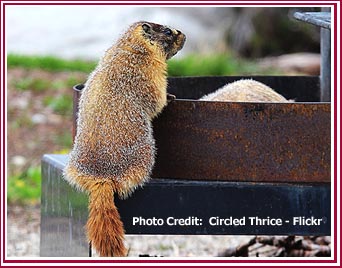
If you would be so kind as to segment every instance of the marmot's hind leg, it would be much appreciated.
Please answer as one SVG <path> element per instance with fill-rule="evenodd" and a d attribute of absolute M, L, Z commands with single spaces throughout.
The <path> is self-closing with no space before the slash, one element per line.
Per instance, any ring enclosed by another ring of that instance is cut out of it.
<path fill-rule="evenodd" d="M 121 174 L 115 191 L 121 199 L 127 198 L 135 189 L 143 184 L 148 180 L 152 170 L 154 163 L 154 146 L 152 145 L 146 144 L 146 146 L 142 146 L 140 149 L 135 152 L 135 157 L 133 158 L 131 163 L 125 171 Z"/>

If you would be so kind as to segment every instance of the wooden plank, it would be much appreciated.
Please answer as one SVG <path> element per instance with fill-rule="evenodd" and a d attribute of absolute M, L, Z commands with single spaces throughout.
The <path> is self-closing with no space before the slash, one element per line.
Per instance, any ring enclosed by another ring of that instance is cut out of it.
<path fill-rule="evenodd" d="M 331 24 L 331 13 L 329 7 L 322 7 L 323 12 L 295 12 L 293 16 L 297 19 L 317 26 L 321 27 L 321 57 L 320 80 L 321 90 L 320 97 L 321 102 L 331 102 L 331 30 L 330 32 Z"/>
<path fill-rule="evenodd" d="M 330 29 L 331 29 L 331 12 L 295 12 L 293 16 L 297 19 L 323 28 Z"/>

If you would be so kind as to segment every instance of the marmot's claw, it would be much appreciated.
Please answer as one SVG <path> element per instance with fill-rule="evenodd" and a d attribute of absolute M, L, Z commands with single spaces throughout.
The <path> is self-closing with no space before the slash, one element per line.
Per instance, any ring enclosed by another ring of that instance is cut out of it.
<path fill-rule="evenodd" d="M 172 94 L 168 93 L 167 94 L 167 101 L 168 103 L 174 101 L 176 98 L 176 96 Z"/>

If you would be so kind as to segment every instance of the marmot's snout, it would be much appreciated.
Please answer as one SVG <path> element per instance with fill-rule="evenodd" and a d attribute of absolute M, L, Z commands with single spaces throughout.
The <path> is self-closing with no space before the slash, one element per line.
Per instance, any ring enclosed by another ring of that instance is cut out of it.
<path fill-rule="evenodd" d="M 184 35 L 181 31 L 177 30 L 176 29 L 177 37 L 176 42 L 178 42 L 179 50 L 183 48 L 184 44 L 185 44 L 186 38 L 185 33 Z"/>
<path fill-rule="evenodd" d="M 183 48 L 184 45 L 186 40 L 186 36 L 182 32 L 178 30 L 175 30 L 173 31 L 175 36 L 174 41 L 169 50 L 169 51 L 166 50 L 167 55 L 167 59 L 169 59 L 175 55 L 179 51 Z"/>

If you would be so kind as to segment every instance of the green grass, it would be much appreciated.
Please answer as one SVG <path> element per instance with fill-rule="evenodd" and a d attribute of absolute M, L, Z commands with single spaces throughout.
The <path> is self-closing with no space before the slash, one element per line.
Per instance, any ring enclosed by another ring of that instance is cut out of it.
<path fill-rule="evenodd" d="M 8 181 L 7 190 L 7 199 L 10 204 L 14 203 L 19 204 L 25 205 L 29 204 L 34 205 L 39 203 L 41 191 L 41 169 L 38 165 L 38 167 L 29 167 L 26 171 L 21 174 L 15 176 L 9 177 Z"/>
<path fill-rule="evenodd" d="M 12 86 L 17 90 L 20 91 L 30 91 L 34 93 L 41 93 L 51 89 L 56 90 L 65 89 L 65 88 L 69 89 L 73 87 L 75 85 L 80 82 L 78 78 L 71 76 L 65 80 L 59 79 L 61 80 L 57 80 L 51 81 L 47 79 L 41 78 L 24 77 L 16 79 L 11 81 Z"/>
<path fill-rule="evenodd" d="M 263 74 L 271 74 L 273 70 L 260 71 L 256 63 L 235 57 L 229 54 L 217 55 L 198 55 L 192 54 L 179 59 L 171 59 L 168 63 L 168 76 L 204 76 L 227 75 L 240 75 Z M 96 66 L 97 61 L 75 60 L 66 60 L 51 56 L 28 56 L 9 54 L 7 57 L 7 62 L 8 68 L 19 67 L 30 69 L 39 69 L 56 72 L 59 71 L 79 71 L 87 73 L 93 71 Z M 76 83 L 71 76 L 69 83 L 72 86 Z M 55 87 L 59 87 L 58 82 Z"/>
<path fill-rule="evenodd" d="M 24 77 L 26 78 L 23 78 L 16 80 L 13 81 L 13 84 L 16 89 L 20 91 L 25 91 L 30 90 L 33 92 L 38 92 L 36 93 L 42 92 L 49 88 L 50 84 L 50 82 L 46 80 L 37 78 Z"/>
<path fill-rule="evenodd" d="M 55 137 L 54 142 L 58 145 L 63 148 L 65 148 L 66 151 L 58 152 L 59 153 L 68 153 L 68 148 L 69 150 L 72 146 L 72 137 L 71 132 L 64 132 L 64 133 Z"/>
<path fill-rule="evenodd" d="M 228 55 L 214 55 L 206 56 L 190 55 L 180 59 L 176 59 L 168 61 L 168 70 L 169 76 L 211 76 L 230 75 L 234 75 L 251 74 L 256 73 L 258 69 L 256 64 L 252 62 L 248 62 Z"/>
<path fill-rule="evenodd" d="M 23 114 L 23 115 L 19 117 L 19 116 L 15 118 L 16 119 L 9 122 L 9 123 L 12 129 L 14 130 L 20 128 L 25 128 L 30 129 L 34 127 L 34 123 L 32 121 L 31 117 L 27 114 Z"/>
<path fill-rule="evenodd" d="M 48 96 L 44 99 L 43 103 L 47 106 L 51 108 L 56 113 L 62 115 L 67 115 L 71 116 L 72 115 L 73 101 L 72 96 L 67 94 L 64 94 L 56 97 L 52 96 Z"/>
<path fill-rule="evenodd" d="M 96 62 L 92 61 L 80 60 L 68 60 L 55 57 L 51 56 L 28 56 L 12 54 L 8 54 L 7 57 L 7 67 L 10 68 L 19 67 L 27 69 L 40 69 L 50 71 L 79 71 L 88 73 L 92 71 L 96 66 Z"/>

